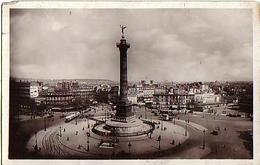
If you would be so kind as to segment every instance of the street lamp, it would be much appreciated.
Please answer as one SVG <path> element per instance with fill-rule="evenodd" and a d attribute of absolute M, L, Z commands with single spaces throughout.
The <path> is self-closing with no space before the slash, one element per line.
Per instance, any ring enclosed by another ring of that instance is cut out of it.
<path fill-rule="evenodd" d="M 89 117 L 88 119 L 87 117 L 87 128 L 90 129 Z"/>
<path fill-rule="evenodd" d="M 90 136 L 90 132 L 91 128 L 90 123 L 89 125 L 88 128 L 89 126 L 88 132 L 89 137 Z"/>
<path fill-rule="evenodd" d="M 59 128 L 60 128 L 60 137 L 62 137 L 61 129 L 61 125 Z"/>
<path fill-rule="evenodd" d="M 105 107 L 105 123 L 107 119 L 107 107 Z"/>
<path fill-rule="evenodd" d="M 37 132 L 35 132 L 35 140 L 36 138 L 35 145 L 35 151 L 39 150 L 38 149 L 37 144 Z"/>
<path fill-rule="evenodd" d="M 131 143 L 129 141 L 128 146 L 129 152 L 130 154 Z"/>
<path fill-rule="evenodd" d="M 187 120 L 185 120 L 185 136 L 187 136 Z"/>
<path fill-rule="evenodd" d="M 117 142 L 116 129 L 117 128 L 113 128 L 114 141 L 115 144 Z"/>
<path fill-rule="evenodd" d="M 159 151 L 161 149 L 160 144 L 161 140 L 161 136 L 160 134 L 157 140 L 159 145 L 158 147 Z"/>
<path fill-rule="evenodd" d="M 147 119 L 146 110 L 146 104 L 145 107 L 145 119 Z"/>
<path fill-rule="evenodd" d="M 46 131 L 46 117 L 44 117 L 44 131 Z"/>
<path fill-rule="evenodd" d="M 202 148 L 205 149 L 205 132 L 206 132 L 204 128 L 203 133 L 203 143 Z"/>
<path fill-rule="evenodd" d="M 89 140 L 90 133 L 88 131 L 87 136 L 87 151 L 89 152 L 90 147 L 89 146 L 90 141 Z"/>

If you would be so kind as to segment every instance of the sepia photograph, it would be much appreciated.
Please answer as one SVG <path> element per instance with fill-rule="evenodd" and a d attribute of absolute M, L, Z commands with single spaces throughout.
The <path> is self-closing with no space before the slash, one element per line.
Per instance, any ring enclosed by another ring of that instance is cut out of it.
<path fill-rule="evenodd" d="M 8 159 L 12 160 L 16 159 L 38 160 L 43 159 L 108 160 L 134 160 L 139 159 L 143 160 L 206 159 L 214 160 L 235 159 L 252 160 L 254 156 L 254 105 L 253 100 L 254 96 L 253 43 L 253 8 L 114 8 L 72 8 L 10 8 L 9 17 L 9 47 L 9 92 L 8 123 Z"/>

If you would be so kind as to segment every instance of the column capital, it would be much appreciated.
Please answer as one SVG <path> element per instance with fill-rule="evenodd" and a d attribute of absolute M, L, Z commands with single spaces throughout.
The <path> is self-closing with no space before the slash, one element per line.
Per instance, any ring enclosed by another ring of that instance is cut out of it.
<path fill-rule="evenodd" d="M 130 44 L 126 42 L 126 40 L 125 39 L 121 39 L 119 44 L 118 42 L 116 45 L 119 49 L 126 49 L 130 48 Z"/>

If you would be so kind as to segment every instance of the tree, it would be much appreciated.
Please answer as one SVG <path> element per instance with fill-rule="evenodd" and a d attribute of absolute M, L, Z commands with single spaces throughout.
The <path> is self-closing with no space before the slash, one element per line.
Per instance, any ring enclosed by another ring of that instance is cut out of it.
<path fill-rule="evenodd" d="M 72 106 L 77 110 L 81 110 L 82 108 L 83 103 L 82 105 L 82 99 L 78 97 L 77 97 L 73 99 L 72 102 Z"/>

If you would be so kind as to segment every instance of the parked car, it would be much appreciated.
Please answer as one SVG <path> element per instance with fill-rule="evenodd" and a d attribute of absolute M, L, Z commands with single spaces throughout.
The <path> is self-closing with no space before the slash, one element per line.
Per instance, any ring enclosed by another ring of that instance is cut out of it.
<path fill-rule="evenodd" d="M 210 133 L 213 135 L 218 135 L 218 131 L 214 130 Z"/>

